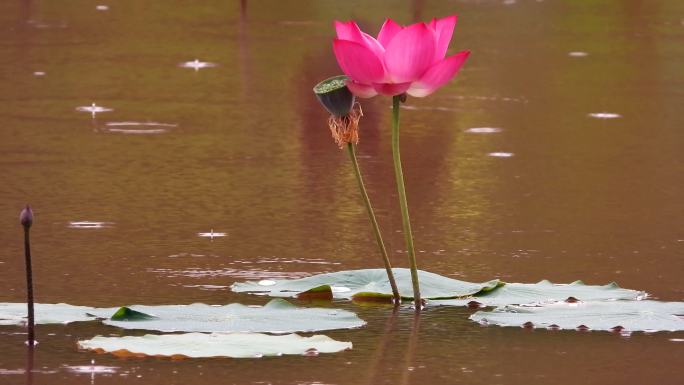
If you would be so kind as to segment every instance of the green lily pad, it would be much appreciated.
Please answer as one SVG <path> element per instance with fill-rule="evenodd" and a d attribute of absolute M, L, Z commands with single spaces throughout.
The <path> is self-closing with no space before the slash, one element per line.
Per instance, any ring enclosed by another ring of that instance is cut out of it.
<path fill-rule="evenodd" d="M 268 295 L 278 297 L 294 297 L 301 296 L 327 294 L 329 298 L 348 299 L 363 297 L 390 297 L 392 293 L 385 269 L 364 269 L 362 270 L 353 270 L 322 274 L 294 280 L 273 280 L 251 281 L 232 284 L 231 289 L 236 292 L 245 292 Z M 500 283 L 498 279 L 482 283 L 474 283 L 461 281 L 424 271 L 418 271 L 422 298 L 428 299 L 453 298 L 468 296 L 495 289 Z M 393 270 L 400 294 L 403 299 L 413 299 L 412 283 L 409 269 L 395 268 Z"/>
<path fill-rule="evenodd" d="M 73 322 L 89 321 L 93 321 L 99 318 L 107 318 L 117 310 L 117 308 L 96 308 L 84 306 L 76 306 L 62 303 L 58 304 L 41 304 L 39 303 L 34 305 L 35 324 L 65 324 Z M 27 303 L 0 303 L 0 325 L 21 325 L 26 323 L 27 311 Z"/>
<path fill-rule="evenodd" d="M 274 299 L 264 306 L 247 306 L 239 304 L 216 306 L 203 304 L 147 306 L 141 305 L 119 308 L 98 308 L 60 304 L 35 304 L 35 320 L 36 324 L 64 323 L 99 320 L 108 325 L 129 329 L 155 330 L 165 332 L 265 332 L 278 333 L 309 332 L 325 330 L 354 328 L 363 326 L 365 322 L 352 312 L 344 310 L 324 308 L 303 308 L 297 307 L 282 299 Z M 0 303 L 0 325 L 20 325 L 26 322 L 26 304 L 18 303 Z"/>
<path fill-rule="evenodd" d="M 467 298 L 429 301 L 429 305 L 438 306 L 468 306 L 472 307 L 512 305 L 517 304 L 540 304 L 567 300 L 570 302 L 608 300 L 636 300 L 646 298 L 646 292 L 620 288 L 615 282 L 602 286 L 586 285 L 581 280 L 568 284 L 554 284 L 546 280 L 535 284 L 507 283 L 494 290 L 483 292 Z"/>
<path fill-rule="evenodd" d="M 278 356 L 286 354 L 305 355 L 323 353 L 333 353 L 353 348 L 351 342 L 340 342 L 323 335 L 316 335 L 309 337 L 303 337 L 296 334 L 282 335 L 278 336 L 254 333 L 231 333 L 227 334 L 217 333 L 208 334 L 200 333 L 189 333 L 185 334 L 149 335 L 140 336 L 108 337 L 98 336 L 92 339 L 77 342 L 80 348 L 102 352 L 107 352 L 120 356 L 148 356 L 178 358 L 224 357 L 241 358 L 252 358 L 266 356 Z"/>
<path fill-rule="evenodd" d="M 469 319 L 482 324 L 538 328 L 581 330 L 626 331 L 684 331 L 684 302 L 632 301 L 602 301 L 600 302 L 584 302 L 574 303 L 560 302 L 543 306 L 510 306 L 498 307 L 491 311 L 480 311 L 473 314 Z"/>
<path fill-rule="evenodd" d="M 126 329 L 140 329 L 167 332 L 261 332 L 279 333 L 308 332 L 325 330 L 354 328 L 363 326 L 365 322 L 354 313 L 346 310 L 323 308 L 303 308 L 297 307 L 282 299 L 274 299 L 264 306 L 247 306 L 239 304 L 232 304 L 221 306 L 215 306 L 203 304 L 147 306 L 139 305 L 130 306 L 129 310 L 144 314 L 150 318 L 142 319 L 120 320 L 108 319 L 101 321 L 106 324 Z"/>

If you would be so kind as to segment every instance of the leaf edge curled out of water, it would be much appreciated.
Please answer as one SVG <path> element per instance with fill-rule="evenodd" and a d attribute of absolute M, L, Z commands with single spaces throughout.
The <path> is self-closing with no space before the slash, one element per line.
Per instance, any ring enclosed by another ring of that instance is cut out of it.
<path fill-rule="evenodd" d="M 113 321 L 138 321 L 149 320 L 157 317 L 141 312 L 137 311 L 125 306 L 118 309 L 109 319 Z"/>
<path fill-rule="evenodd" d="M 392 294 L 385 269 L 358 269 L 319 274 L 299 279 L 269 281 L 269 285 L 263 285 L 258 281 L 237 282 L 230 286 L 233 292 L 243 292 L 255 294 L 264 294 L 276 297 L 301 297 L 316 291 L 319 295 L 325 291 L 327 296 L 336 299 L 353 299 L 358 293 L 364 293 L 363 297 L 369 297 L 374 293 L 381 297 Z M 441 299 L 465 297 L 479 293 L 494 290 L 502 284 L 496 279 L 480 283 L 462 281 L 425 271 L 419 270 L 419 278 L 423 299 Z M 413 298 L 413 292 L 409 269 L 395 268 L 393 270 L 402 299 L 409 300 Z"/>
<path fill-rule="evenodd" d="M 432 300 L 427 303 L 431 306 L 459 306 L 478 307 L 495 306 L 541 304 L 563 301 L 585 301 L 628 300 L 641 300 L 647 298 L 647 292 L 621 288 L 614 282 L 604 285 L 588 285 L 579 280 L 568 284 L 556 284 L 544 279 L 534 284 L 516 283 L 505 283 L 495 290 L 475 294 L 464 298 L 441 300 Z"/>
<path fill-rule="evenodd" d="M 120 357 L 158 357 L 175 359 L 192 358 L 259 358 L 264 356 L 299 355 L 315 355 L 319 353 L 334 353 L 352 349 L 354 345 L 350 342 L 338 341 L 324 335 L 315 335 L 308 337 L 301 336 L 297 334 L 275 335 L 256 333 L 185 333 L 181 334 L 172 334 L 114 337 L 97 336 L 91 339 L 78 341 L 79 348 L 100 353 L 110 353 Z"/>
<path fill-rule="evenodd" d="M 664 302 L 649 300 L 633 301 L 625 300 L 623 301 L 597 301 L 572 303 L 558 302 L 541 306 L 527 306 L 509 305 L 496 308 L 490 311 L 479 311 L 471 315 L 469 319 L 484 325 L 494 325 L 506 327 L 542 328 L 556 330 L 589 330 L 619 332 L 633 332 L 684 331 L 684 302 Z"/>

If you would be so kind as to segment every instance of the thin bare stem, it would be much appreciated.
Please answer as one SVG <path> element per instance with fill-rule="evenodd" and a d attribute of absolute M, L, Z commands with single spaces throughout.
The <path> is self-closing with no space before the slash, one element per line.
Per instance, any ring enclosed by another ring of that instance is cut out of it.
<path fill-rule="evenodd" d="M 393 96 L 392 131 L 392 149 L 394 164 L 395 175 L 402 217 L 403 231 L 408 252 L 413 289 L 415 307 L 416 311 L 420 311 L 422 306 L 419 283 L 417 265 L 416 261 L 407 201 L 401 161 L 400 155 L 399 134 L 399 107 L 402 95 Z"/>
<path fill-rule="evenodd" d="M 32 277 L 31 254 L 30 250 L 29 227 L 24 225 L 24 235 L 25 257 L 26 270 L 27 290 L 28 321 L 28 347 L 32 349 L 35 344 L 34 321 L 34 305 L 33 290 Z"/>
<path fill-rule="evenodd" d="M 356 154 L 355 145 L 350 142 L 347 145 L 349 154 L 362 197 L 370 219 L 376 240 L 382 256 L 384 265 L 386 270 L 389 282 L 392 290 L 394 303 L 396 305 L 400 304 L 401 300 L 395 278 L 394 277 L 391 265 L 374 212 L 361 175 Z"/>

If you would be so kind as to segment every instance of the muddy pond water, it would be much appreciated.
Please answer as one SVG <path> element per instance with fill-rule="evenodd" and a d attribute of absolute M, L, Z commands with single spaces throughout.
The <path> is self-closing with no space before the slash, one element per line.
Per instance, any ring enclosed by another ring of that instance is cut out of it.
<path fill-rule="evenodd" d="M 319 80 L 340 73 L 331 50 L 332 21 L 354 19 L 374 35 L 386 16 L 405 23 L 456 13 L 460 15 L 449 53 L 469 48 L 473 53 L 456 80 L 426 99 L 409 98 L 402 111 L 402 152 L 419 267 L 442 275 L 475 282 L 498 278 L 511 282 L 617 282 L 623 287 L 644 290 L 660 300 L 684 301 L 684 114 L 684 2 L 678 0 L 286 1 L 86 1 L 8 0 L 0 2 L 0 302 L 24 302 L 24 275 L 19 210 L 30 201 L 36 217 L 32 231 L 36 301 L 96 306 L 204 303 L 264 304 L 268 298 L 233 293 L 228 288 L 235 281 L 299 277 L 325 272 L 382 266 L 346 154 L 335 146 L 326 127 L 327 116 L 310 91 Z M 124 359 L 77 350 L 76 340 L 122 332 L 115 328 L 96 324 L 38 326 L 32 384 L 576 384 L 681 384 L 684 335 L 679 333 L 617 335 L 603 332 L 533 331 L 517 328 L 483 327 L 467 319 L 473 310 L 462 308 L 430 308 L 415 320 L 413 311 L 338 302 L 328 305 L 357 312 L 368 324 L 363 328 L 322 333 L 353 344 L 353 350 L 332 354 L 253 359 Z M 378 97 L 364 101 L 359 158 L 395 266 L 407 267 L 392 168 L 390 145 L 390 98 Z M 1 327 L 0 332 L 0 384 L 26 384 L 26 336 L 20 327 Z"/>

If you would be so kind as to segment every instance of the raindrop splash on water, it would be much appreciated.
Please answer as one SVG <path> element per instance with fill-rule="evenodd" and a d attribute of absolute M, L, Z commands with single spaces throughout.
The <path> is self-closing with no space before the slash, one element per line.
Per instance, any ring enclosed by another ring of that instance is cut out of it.
<path fill-rule="evenodd" d="M 210 232 L 201 232 L 196 234 L 200 237 L 207 237 L 213 240 L 213 238 L 218 237 L 223 237 L 227 236 L 227 233 L 221 232 L 214 232 L 213 228 L 212 230 L 211 228 Z"/>
<path fill-rule="evenodd" d="M 598 112 L 600 113 L 589 113 L 588 116 L 593 118 L 602 119 L 612 119 L 621 118 L 621 115 L 616 113 L 602 112 Z"/>
<path fill-rule="evenodd" d="M 67 223 L 69 228 L 88 229 L 98 229 L 110 227 L 114 226 L 114 222 L 106 222 L 86 221 L 72 221 Z"/>
<path fill-rule="evenodd" d="M 168 132 L 170 128 L 173 128 L 179 126 L 177 124 L 163 123 L 151 121 L 149 122 L 123 121 L 121 122 L 107 122 L 102 130 L 103 131 L 108 133 L 131 134 L 160 134 Z"/>
<path fill-rule="evenodd" d="M 513 153 L 507 152 L 493 152 L 488 154 L 488 156 L 494 157 L 505 158 L 513 157 L 514 155 Z"/>
<path fill-rule="evenodd" d="M 94 102 L 89 106 L 82 106 L 76 107 L 76 111 L 83 112 L 90 112 L 91 114 L 94 119 L 97 113 L 114 111 L 113 110 L 113 109 L 101 106 L 97 106 Z"/>
<path fill-rule="evenodd" d="M 64 366 L 68 371 L 79 374 L 89 374 L 116 373 L 119 368 L 117 367 L 95 365 L 95 360 L 91 360 L 91 365 L 73 366 Z"/>
<path fill-rule="evenodd" d="M 195 70 L 195 71 L 199 71 L 199 69 L 216 67 L 218 65 L 215 63 L 198 61 L 200 60 L 196 59 L 195 60 L 181 63 L 180 62 L 179 67 L 186 68 L 191 68 Z"/>
<path fill-rule="evenodd" d="M 465 131 L 468 133 L 476 133 L 481 134 L 498 133 L 502 131 L 502 129 L 501 128 L 489 127 L 473 127 L 475 128 L 470 128 Z"/>

